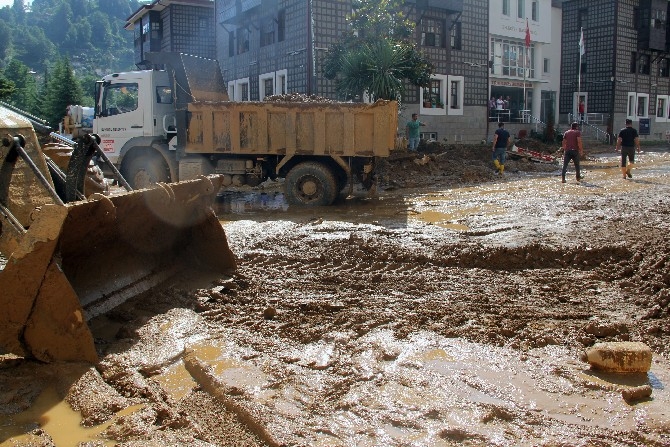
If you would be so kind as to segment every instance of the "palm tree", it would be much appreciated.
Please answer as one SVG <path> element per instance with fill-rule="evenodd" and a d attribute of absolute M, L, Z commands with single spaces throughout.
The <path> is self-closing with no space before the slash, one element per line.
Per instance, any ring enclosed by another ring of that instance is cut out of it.
<path fill-rule="evenodd" d="M 331 48 L 325 58 L 323 68 L 324 76 L 335 81 L 337 93 L 347 100 L 367 93 L 373 100 L 380 99 L 397 100 L 401 98 L 406 80 L 414 86 L 428 87 L 433 67 L 429 60 L 409 41 L 411 30 L 409 23 L 400 11 L 403 2 L 398 0 L 362 0 L 357 3 L 357 12 L 348 17 L 348 21 L 357 32 L 350 32 Z"/>

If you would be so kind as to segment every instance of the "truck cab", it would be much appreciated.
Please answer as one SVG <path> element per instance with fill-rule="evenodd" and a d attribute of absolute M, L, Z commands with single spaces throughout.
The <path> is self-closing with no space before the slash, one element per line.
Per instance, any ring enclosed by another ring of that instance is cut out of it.
<path fill-rule="evenodd" d="M 150 147 L 157 142 L 166 142 L 176 134 L 173 94 L 168 75 L 165 71 L 153 70 L 109 74 L 96 84 L 96 101 L 94 125 L 93 131 L 101 138 L 101 148 L 113 163 L 123 166 L 123 157 L 138 157 L 139 153 L 131 154 L 139 147 Z"/>

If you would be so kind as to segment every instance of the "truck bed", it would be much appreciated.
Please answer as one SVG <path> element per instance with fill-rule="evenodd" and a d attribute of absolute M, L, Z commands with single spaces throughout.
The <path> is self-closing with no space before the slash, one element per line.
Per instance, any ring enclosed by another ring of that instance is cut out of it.
<path fill-rule="evenodd" d="M 185 153 L 192 153 L 304 155 L 366 156 L 386 157 L 394 147 L 397 130 L 397 102 L 380 100 L 373 104 L 351 103 L 247 102 L 207 102 L 189 103 L 188 110 L 189 129 L 185 141 Z"/>

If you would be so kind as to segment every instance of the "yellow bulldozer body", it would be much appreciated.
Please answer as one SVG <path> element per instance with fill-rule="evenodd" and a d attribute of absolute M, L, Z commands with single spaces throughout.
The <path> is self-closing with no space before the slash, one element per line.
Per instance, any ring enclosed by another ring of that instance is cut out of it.
<path fill-rule="evenodd" d="M 211 206 L 222 184 L 222 176 L 210 176 L 172 184 L 157 184 L 153 188 L 109 196 L 95 194 L 82 201 L 63 203 L 53 196 L 21 159 L 14 160 L 9 144 L 18 134 L 25 143 L 25 151 L 45 178 L 50 181 L 45 159 L 33 130 L 20 116 L 0 108 L 0 128 L 4 143 L 0 151 L 0 186 L 4 175 L 6 191 L 0 193 L 0 233 L 0 252 L 8 259 L 4 269 L 0 270 L 0 350 L 45 361 L 97 361 L 97 353 L 87 321 L 134 297 L 148 292 L 187 267 L 229 275 L 236 267 L 234 256 L 229 249 L 225 233 Z"/>

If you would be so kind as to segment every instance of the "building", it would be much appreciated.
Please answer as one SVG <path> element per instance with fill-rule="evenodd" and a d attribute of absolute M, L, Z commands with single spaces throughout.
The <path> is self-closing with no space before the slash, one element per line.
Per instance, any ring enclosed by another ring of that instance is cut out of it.
<path fill-rule="evenodd" d="M 352 11 L 352 0 L 246 0 L 216 0 L 217 44 L 217 56 L 228 84 L 230 97 L 236 100 L 260 100 L 269 95 L 295 92 L 338 99 L 332 82 L 324 78 L 321 72 L 322 62 L 325 54 L 347 28 L 346 15 Z M 426 52 L 436 68 L 431 86 L 425 90 L 406 85 L 400 123 L 405 123 L 413 112 L 418 112 L 426 124 L 424 137 L 439 140 L 473 142 L 486 137 L 487 113 L 486 109 L 487 77 L 486 31 L 488 24 L 486 0 L 459 1 L 414 0 L 406 2 L 408 17 L 417 23 L 415 39 L 420 48 Z"/>
<path fill-rule="evenodd" d="M 555 122 L 558 115 L 558 94 L 560 87 L 561 48 L 554 42 L 560 42 L 561 30 L 561 8 L 550 0 L 503 0 L 489 2 L 490 98 L 504 98 L 506 105 L 503 110 L 490 113 L 490 120 L 526 124 Z"/>
<path fill-rule="evenodd" d="M 149 68 L 151 64 L 145 63 L 145 52 L 180 52 L 214 59 L 216 55 L 216 46 L 214 12 L 214 2 L 210 0 L 155 0 L 149 4 L 142 6 L 127 19 L 124 28 L 134 32 L 134 61 L 139 68 Z"/>
<path fill-rule="evenodd" d="M 670 130 L 670 34 L 667 17 L 670 12 L 670 3 L 666 0 L 571 0 L 563 2 L 562 38 L 563 60 L 561 73 L 562 85 L 560 100 L 560 113 L 566 122 L 574 118 L 579 96 L 585 100 L 587 120 L 590 126 L 600 127 L 608 133 L 611 141 L 628 118 L 634 121 L 634 127 L 639 128 L 642 137 L 657 140 L 665 139 L 666 132 Z M 579 44 L 582 31 L 584 46 Z"/>

